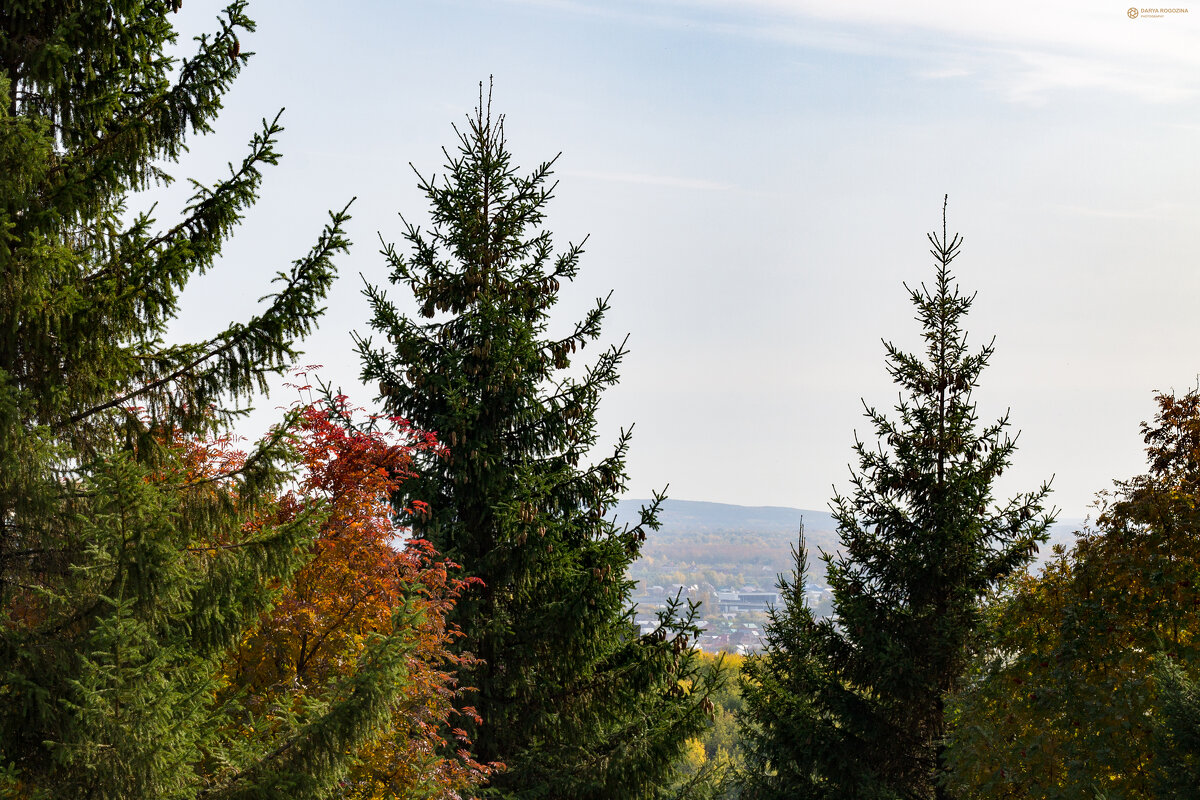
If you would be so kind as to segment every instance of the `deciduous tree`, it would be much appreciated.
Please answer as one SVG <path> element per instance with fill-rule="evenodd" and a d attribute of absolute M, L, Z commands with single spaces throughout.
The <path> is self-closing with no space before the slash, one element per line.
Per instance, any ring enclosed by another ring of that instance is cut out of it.
<path fill-rule="evenodd" d="M 357 666 L 371 640 L 385 634 L 405 640 L 407 650 L 390 717 L 375 739 L 357 751 L 360 763 L 350 769 L 338 793 L 352 798 L 456 798 L 476 785 L 488 770 L 466 757 L 466 741 L 445 742 L 442 734 L 455 726 L 453 672 L 467 660 L 449 651 L 456 632 L 445 620 L 464 584 L 449 574 L 456 566 L 438 557 L 426 541 L 413 539 L 394 525 L 389 499 L 412 474 L 414 452 L 437 450 L 433 435 L 415 432 L 398 421 L 398 430 L 389 434 L 356 422 L 344 396 L 303 409 L 297 432 L 304 467 L 298 487 L 280 499 L 273 524 L 284 523 L 318 503 L 325 515 L 307 563 L 281 591 L 275 606 L 226 664 L 224 696 L 245 706 L 237 727 L 242 735 L 252 726 L 286 728 L 283 708 L 309 716 L 313 705 L 329 702 L 328 691 Z M 425 506 L 416 500 L 412 510 L 419 514 Z"/>
<path fill-rule="evenodd" d="M 1159 396 L 1155 420 L 1142 426 L 1150 468 L 1146 474 L 1118 483 L 1112 493 L 1103 495 L 1095 529 L 1082 531 L 1071 551 L 1060 550 L 1039 576 L 1018 576 L 1002 597 L 990 621 L 992 648 L 978 659 L 976 676 L 957 697 L 951 756 L 954 784 L 977 797 L 1092 798 L 1098 793 L 1123 798 L 1174 797 L 1174 793 L 1157 794 L 1156 731 L 1162 726 L 1159 678 L 1166 673 L 1179 700 L 1168 704 L 1180 725 L 1178 743 L 1186 743 L 1187 688 L 1200 664 L 1200 645 L 1194 634 L 1200 627 L 1200 392 Z M 1169 736 L 1162 750 L 1186 769 L 1187 751 L 1176 752 Z"/>

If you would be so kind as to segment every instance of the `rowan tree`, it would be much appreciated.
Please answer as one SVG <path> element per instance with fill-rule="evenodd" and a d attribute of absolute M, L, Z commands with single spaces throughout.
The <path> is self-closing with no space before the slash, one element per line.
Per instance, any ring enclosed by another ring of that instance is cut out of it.
<path fill-rule="evenodd" d="M 482 661 L 459 675 L 483 724 L 469 726 L 476 760 L 507 765 L 489 782 L 490 797 L 644 798 L 666 783 L 687 739 L 703 727 L 713 673 L 700 668 L 690 646 L 698 634 L 692 613 L 671 609 L 653 634 L 640 637 L 631 613 L 628 568 L 656 519 L 657 504 L 645 509 L 636 525 L 619 527 L 606 516 L 623 490 L 629 433 L 623 431 L 609 455 L 587 463 L 597 440 L 595 416 L 603 391 L 617 382 L 624 345 L 610 347 L 581 369 L 570 371 L 577 353 L 600 337 L 606 299 L 559 337 L 548 333 L 550 314 L 563 284 L 576 276 L 583 247 L 571 244 L 556 255 L 550 232 L 542 228 L 553 162 L 543 163 L 523 177 L 511 163 L 500 118 L 493 118 L 481 102 L 462 133 L 442 179 L 419 179 L 432 211 L 429 233 L 406 223 L 407 255 L 385 246 L 391 281 L 411 291 L 421 322 L 405 317 L 380 289 L 368 285 L 373 327 L 389 344 L 359 340 L 366 381 L 378 381 L 387 412 L 438 433 L 449 449 L 445 457 L 419 457 L 418 477 L 404 484 L 397 508 L 413 497 L 428 501 L 430 514 L 410 517 L 414 530 L 483 584 L 463 594 L 451 617 L 465 634 L 459 646 Z"/>
<path fill-rule="evenodd" d="M 219 435 L 244 402 L 296 357 L 295 342 L 313 329 L 334 273 L 331 259 L 346 247 L 339 211 L 309 251 L 283 270 L 260 312 L 194 343 L 164 341 L 188 278 L 214 267 L 222 247 L 257 194 L 264 166 L 275 163 L 278 122 L 266 122 L 229 174 L 196 190 L 178 216 L 161 224 L 150 213 L 126 214 L 136 193 L 169 176 L 190 137 L 209 132 L 223 95 L 248 60 L 239 40 L 253 25 L 239 1 L 224 10 L 215 33 L 197 39 L 193 55 L 180 61 L 168 55 L 177 0 L 117 1 L 33 0 L 5 4 L 0 19 L 0 461 L 0 787 L 23 798 L 315 797 L 324 794 L 345 772 L 351 751 L 387 717 L 407 652 L 402 636 L 374 640 L 337 698 L 282 741 L 235 741 L 224 735 L 232 708 L 215 703 L 217 668 L 304 560 L 320 515 L 310 508 L 279 524 L 252 525 L 284 489 L 293 457 L 282 427 L 222 474 L 190 476 L 184 440 Z"/>
<path fill-rule="evenodd" d="M 803 560 L 768 636 L 769 648 L 746 671 L 759 681 L 748 722 L 762 729 L 752 737 L 764 748 L 755 756 L 758 769 L 751 782 L 750 797 L 942 798 L 952 796 L 944 784 L 945 697 L 959 685 L 981 628 L 984 598 L 998 583 L 1028 563 L 1052 518 L 1043 507 L 1049 486 L 995 504 L 992 484 L 1009 466 L 1015 447 L 1006 416 L 989 425 L 979 426 L 973 394 L 993 351 L 990 343 L 972 353 L 962 322 L 975 297 L 961 294 L 949 269 L 961 247 L 961 237 L 947 235 L 944 209 L 942 235 L 928 234 L 937 267 L 932 285 L 908 289 L 925 341 L 924 359 L 885 341 L 888 371 L 901 391 L 894 418 L 867 406 L 877 442 L 856 441 L 850 495 L 836 494 L 831 504 L 841 540 L 839 554 L 822 556 L 833 595 L 834 618 L 814 622 L 797 583 L 802 579 Z"/>
<path fill-rule="evenodd" d="M 418 433 L 397 421 L 398 430 L 389 435 L 357 423 L 344 395 L 303 409 L 297 430 L 303 470 L 298 487 L 280 499 L 273 523 L 285 522 L 318 503 L 325 515 L 306 564 L 285 587 L 269 614 L 243 642 L 224 668 L 224 696 L 245 706 L 236 728 L 243 737 L 250 726 L 287 728 L 281 706 L 305 715 L 359 662 L 371 640 L 385 634 L 404 639 L 407 653 L 390 717 L 374 740 L 357 749 L 359 761 L 341 782 L 338 795 L 351 798 L 456 798 L 473 788 L 489 771 L 466 756 L 467 741 L 446 742 L 442 736 L 455 722 L 453 671 L 468 660 L 449 651 L 456 632 L 446 619 L 465 583 L 450 575 L 456 566 L 438 557 L 429 544 L 394 526 L 389 501 L 404 480 L 413 477 L 413 452 L 438 450 L 433 434 Z M 425 506 L 415 500 L 413 511 L 419 513 Z"/>

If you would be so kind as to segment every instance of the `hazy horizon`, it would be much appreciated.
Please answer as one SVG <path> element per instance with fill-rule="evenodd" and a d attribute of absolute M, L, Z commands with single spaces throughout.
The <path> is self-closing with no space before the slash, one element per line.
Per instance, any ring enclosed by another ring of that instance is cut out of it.
<path fill-rule="evenodd" d="M 976 347 L 995 338 L 996 353 L 977 394 L 982 422 L 1009 411 L 1021 445 L 998 491 L 1005 496 L 1055 476 L 1053 502 L 1070 518 L 1084 518 L 1095 493 L 1145 469 L 1138 424 L 1154 414 L 1153 391 L 1196 386 L 1200 239 L 1200 159 L 1200 13 L 1131 20 L 1119 4 L 1015 2 L 988 8 L 937 2 L 903 4 L 709 0 L 522 0 L 319 4 L 275 0 L 250 4 L 259 28 L 244 45 L 257 53 L 231 91 L 214 135 L 195 139 L 176 176 L 211 181 L 241 155 L 259 120 L 285 107 L 281 165 L 266 172 L 263 195 L 213 270 L 189 289 L 175 334 L 197 338 L 252 313 L 270 275 L 306 252 L 329 210 L 356 198 L 348 233 L 355 243 L 304 358 L 363 405 L 372 405 L 375 389 L 360 386 L 349 331 L 368 333 L 360 279 L 386 283 L 377 235 L 400 242 L 399 212 L 418 224 L 427 218 L 410 163 L 422 174 L 440 173 L 453 131 L 477 101 L 480 83 L 494 76 L 493 108 L 505 114 L 514 161 L 526 169 L 561 152 L 547 225 L 559 246 L 590 236 L 577 283 L 564 289 L 554 325 L 564 329 L 601 295 L 614 291 L 604 342 L 631 338 L 621 381 L 600 406 L 604 442 L 636 422 L 629 464 L 631 497 L 669 485 L 679 496 L 747 505 L 823 508 L 835 486 L 846 489 L 855 434 L 870 439 L 860 400 L 884 408 L 895 401 L 879 340 L 920 346 L 905 288 L 933 275 L 924 233 L 941 226 L 942 195 L 949 193 L 949 225 L 966 239 L 954 274 L 978 299 L 965 324 Z M 188 34 L 212 27 L 217 4 L 187 3 L 177 18 Z M 265 402 L 248 431 L 262 425 L 295 395 L 284 389 Z M 158 195 L 164 223 L 188 188 L 181 182 Z"/>

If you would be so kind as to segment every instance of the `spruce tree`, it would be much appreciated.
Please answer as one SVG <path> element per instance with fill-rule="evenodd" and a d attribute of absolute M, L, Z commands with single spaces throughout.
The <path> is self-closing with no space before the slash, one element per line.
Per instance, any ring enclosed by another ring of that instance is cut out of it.
<path fill-rule="evenodd" d="M 657 502 L 644 509 L 636 525 L 617 526 L 606 517 L 624 487 L 629 432 L 622 432 L 608 456 L 587 463 L 597 439 L 595 414 L 604 389 L 616 383 L 625 345 L 609 347 L 583 368 L 570 372 L 576 353 L 599 338 L 608 300 L 602 300 L 560 338 L 548 334 L 549 316 L 563 283 L 576 276 L 583 247 L 572 244 L 556 255 L 550 232 L 541 227 L 551 193 L 552 160 L 521 176 L 506 147 L 503 118 L 493 118 L 481 95 L 479 106 L 462 132 L 443 179 L 419 179 L 430 205 L 432 226 L 428 234 L 406 222 L 407 256 L 388 244 L 384 250 L 392 282 L 410 289 L 423 321 L 408 318 L 375 286 L 365 290 L 374 309 L 371 326 L 386 337 L 390 348 L 360 340 L 365 379 L 379 382 L 387 412 L 440 435 L 449 450 L 422 463 L 396 508 L 412 497 L 429 502 L 429 515 L 412 519 L 414 529 L 477 581 L 456 606 L 455 619 L 464 633 L 461 647 L 483 661 L 460 677 L 478 724 L 465 717 L 478 760 L 506 765 L 490 784 L 491 797 L 648 798 L 662 785 L 688 736 L 703 726 L 712 677 L 702 673 L 690 647 L 697 634 L 690 612 L 663 614 L 657 632 L 640 637 L 632 617 L 627 569 L 656 520 Z"/>
<path fill-rule="evenodd" d="M 990 590 L 1030 560 L 1053 517 L 1043 510 L 1049 485 L 996 504 L 992 484 L 1010 465 L 1015 446 L 1006 415 L 990 425 L 979 427 L 973 393 L 993 351 L 991 343 L 972 353 L 962 323 L 975 297 L 961 294 L 949 270 L 961 247 L 961 238 L 947 236 L 944 209 L 942 234 L 928 234 L 937 267 L 933 284 L 909 290 L 925 343 L 924 359 L 885 341 L 888 370 L 901 391 L 894 418 L 866 407 L 878 443 L 855 442 L 857 464 L 850 495 L 836 494 L 831 505 L 839 530 L 840 552 L 823 557 L 834 598 L 834 618 L 816 622 L 804 608 L 797 588 L 785 593 L 788 607 L 775 618 L 766 649 L 749 674 L 762 676 L 748 721 L 762 728 L 750 737 L 760 745 L 750 797 L 881 798 L 948 798 L 944 783 L 945 696 L 958 685 L 981 626 L 982 600 Z"/>
<path fill-rule="evenodd" d="M 1200 791 L 1200 684 L 1179 665 L 1168 658 L 1159 656 L 1161 660 L 1156 672 L 1161 712 L 1154 721 L 1155 731 L 1152 769 L 1157 798 L 1195 798 Z"/>
<path fill-rule="evenodd" d="M 334 273 L 331 259 L 346 247 L 338 212 L 310 250 L 280 275 L 260 314 L 192 344 L 163 341 L 188 278 L 210 268 L 260 186 L 262 168 L 276 161 L 277 122 L 264 123 L 241 163 L 213 185 L 199 185 L 176 221 L 160 227 L 149 213 L 129 216 L 127 203 L 138 191 L 167 180 L 189 137 L 209 132 L 223 95 L 247 61 L 238 37 L 254 27 L 239 0 L 225 9 L 215 34 L 198 38 L 194 54 L 180 63 L 164 53 L 176 36 L 169 19 L 179 0 L 98 3 L 81 0 L 25 0 L 0 9 L 0 465 L 0 794 L 32 798 L 316 797 L 330 789 L 353 746 L 385 715 L 406 655 L 402 641 L 383 636 L 346 681 L 304 710 L 281 709 L 271 720 L 250 719 L 236 700 L 216 706 L 217 665 L 269 605 L 273 587 L 299 567 L 317 519 L 311 509 L 280 525 L 266 519 L 292 461 L 285 435 L 277 433 L 219 475 L 189 473 L 188 444 L 224 431 L 242 403 L 296 357 L 293 342 L 312 330 Z M 233 725 L 248 735 L 226 736 Z"/>
<path fill-rule="evenodd" d="M 795 564 L 790 580 L 781 575 L 777 584 L 782 605 L 770 608 L 762 653 L 746 658 L 740 680 L 744 706 L 740 719 L 746 763 L 742 796 L 756 798 L 816 798 L 854 796 L 853 770 L 845 770 L 837 781 L 811 767 L 818 751 L 837 742 L 837 733 L 831 714 L 821 712 L 821 703 L 830 701 L 827 690 L 833 687 L 827 669 L 811 646 L 801 646 L 813 632 L 817 623 L 804 595 L 808 571 L 807 552 L 802 528 L 798 546 L 792 550 Z"/>

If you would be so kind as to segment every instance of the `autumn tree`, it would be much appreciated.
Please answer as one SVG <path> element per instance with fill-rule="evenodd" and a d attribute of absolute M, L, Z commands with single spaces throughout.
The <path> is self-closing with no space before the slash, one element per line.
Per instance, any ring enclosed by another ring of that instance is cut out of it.
<path fill-rule="evenodd" d="M 734 800 L 740 796 L 738 777 L 742 767 L 743 746 L 742 733 L 737 719 L 744 706 L 738 680 L 744 661 L 743 656 L 728 652 L 708 653 L 701 651 L 698 655 L 699 660 L 708 667 L 720 672 L 725 681 L 709 696 L 713 706 L 711 718 L 704 730 L 687 742 L 683 767 L 668 790 L 668 796 L 689 800 Z"/>
<path fill-rule="evenodd" d="M 999 582 L 1028 563 L 1052 518 L 1042 510 L 1048 486 L 995 504 L 993 482 L 1009 467 L 1015 447 L 1006 416 L 989 425 L 979 426 L 973 394 L 993 352 L 990 344 L 972 352 L 961 324 L 975 297 L 960 292 L 949 269 L 960 250 L 961 238 L 947 235 L 944 209 L 942 235 L 928 235 L 936 265 L 934 283 L 909 290 L 925 344 L 924 359 L 885 341 L 888 371 L 901 391 L 894 418 L 867 406 L 876 442 L 855 441 L 856 470 L 852 473 L 850 495 L 837 494 L 831 504 L 838 527 L 840 553 L 823 557 L 833 596 L 834 618 L 815 622 L 802 597 L 803 559 L 790 587 L 784 587 L 785 606 L 769 630 L 768 649 L 748 666 L 751 737 L 761 746 L 749 796 L 764 798 L 941 798 L 953 796 L 944 785 L 946 720 L 945 697 L 959 685 L 981 625 L 984 598 Z"/>
<path fill-rule="evenodd" d="M 278 122 L 266 122 L 229 174 L 196 189 L 178 216 L 161 224 L 149 213 L 131 214 L 138 191 L 168 180 L 190 137 L 209 132 L 223 96 L 248 60 L 239 40 L 253 25 L 239 0 L 224 10 L 215 33 L 197 38 L 192 55 L 181 60 L 166 54 L 176 37 L 170 20 L 178 0 L 97 3 L 70 0 L 5 3 L 0 17 L 0 462 L 0 790 L 25 798 L 131 799 L 320 797 L 346 772 L 350 752 L 388 717 L 408 650 L 403 636 L 373 639 L 335 700 L 307 715 L 284 739 L 236 741 L 224 735 L 232 708 L 215 702 L 218 667 L 304 561 L 320 515 L 313 507 L 271 525 L 251 525 L 286 487 L 293 456 L 281 428 L 222 473 L 191 475 L 182 440 L 220 435 L 242 404 L 296 357 L 295 343 L 313 329 L 334 274 L 331 260 L 346 247 L 343 212 L 335 214 L 313 247 L 282 271 L 258 314 L 193 343 L 164 341 L 189 277 L 215 267 L 222 247 L 257 195 L 265 166 L 275 163 Z"/>
<path fill-rule="evenodd" d="M 1093 798 L 1097 791 L 1123 798 L 1176 797 L 1175 792 L 1156 789 L 1164 771 L 1157 752 L 1180 766 L 1167 771 L 1169 783 L 1188 772 L 1187 748 L 1188 692 L 1200 663 L 1200 549 L 1200 395 L 1194 391 L 1182 396 L 1159 394 L 1155 420 L 1142 426 L 1149 463 L 1148 473 L 1116 484 L 1114 491 L 1101 496 L 1096 528 L 1082 531 L 1071 551 L 1060 550 L 1039 576 L 1019 576 L 1009 587 L 989 620 L 993 645 L 976 663 L 977 675 L 956 698 L 951 758 L 953 783 L 976 797 Z M 1165 674 L 1171 692 L 1160 697 L 1160 680 Z"/>
<path fill-rule="evenodd" d="M 357 798 L 451 798 L 470 790 L 488 770 L 465 757 L 465 741 L 444 742 L 442 732 L 455 726 L 453 671 L 467 660 L 449 651 L 456 632 L 445 620 L 464 584 L 450 574 L 455 566 L 438 557 L 426 541 L 413 539 L 394 525 L 389 499 L 412 474 L 414 452 L 438 450 L 433 435 L 415 432 L 397 420 L 398 430 L 388 435 L 356 420 L 344 396 L 334 396 L 326 404 L 304 406 L 296 429 L 304 469 L 298 486 L 280 499 L 273 524 L 288 521 L 314 504 L 322 505 L 325 514 L 307 563 L 282 590 L 268 617 L 245 639 L 225 667 L 223 695 L 245 707 L 234 728 L 244 737 L 249 726 L 286 729 L 290 711 L 308 715 L 360 660 L 372 639 L 386 634 L 403 638 L 407 652 L 390 718 L 375 739 L 358 750 L 360 763 L 352 767 L 341 785 L 340 795 Z M 415 500 L 413 511 L 419 513 L 425 506 Z"/>
<path fill-rule="evenodd" d="M 609 347 L 584 367 L 571 370 L 580 351 L 599 338 L 608 302 L 602 301 L 560 337 L 549 334 L 550 312 L 563 285 L 576 276 L 583 247 L 571 244 L 556 255 L 550 232 L 542 228 L 553 161 L 519 175 L 506 146 L 502 119 L 481 104 L 462 132 L 443 179 L 419 179 L 432 211 L 430 230 L 406 225 L 407 253 L 385 246 L 391 282 L 410 291 L 421 320 L 409 319 L 379 288 L 368 286 L 373 328 L 387 341 L 383 347 L 360 339 L 365 380 L 377 381 L 388 413 L 440 434 L 449 454 L 419 458 L 418 477 L 405 483 L 397 507 L 414 497 L 429 501 L 429 514 L 411 517 L 413 529 L 482 583 L 461 597 L 452 616 L 464 633 L 460 648 L 482 660 L 459 675 L 483 724 L 469 726 L 476 760 L 507 765 L 489 784 L 490 797 L 645 798 L 665 782 L 687 739 L 703 726 L 711 683 L 690 649 L 698 633 L 689 614 L 666 613 L 656 633 L 641 637 L 631 615 L 628 569 L 655 520 L 656 506 L 644 509 L 637 524 L 618 527 L 607 516 L 624 488 L 628 433 L 623 431 L 609 455 L 588 462 L 597 440 L 595 415 L 604 390 L 617 382 L 624 346 Z"/>

